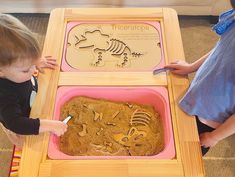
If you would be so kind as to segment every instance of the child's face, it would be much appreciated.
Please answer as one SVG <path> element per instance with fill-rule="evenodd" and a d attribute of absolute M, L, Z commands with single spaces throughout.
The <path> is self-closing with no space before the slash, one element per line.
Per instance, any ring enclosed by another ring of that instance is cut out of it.
<path fill-rule="evenodd" d="M 12 81 L 16 83 L 22 83 L 26 81 L 30 80 L 35 71 L 36 67 L 37 66 L 35 66 L 38 61 L 34 61 L 34 62 L 27 60 L 22 61 L 18 60 L 17 61 L 8 66 L 6 66 L 0 67 L 0 77 L 5 78 Z"/>

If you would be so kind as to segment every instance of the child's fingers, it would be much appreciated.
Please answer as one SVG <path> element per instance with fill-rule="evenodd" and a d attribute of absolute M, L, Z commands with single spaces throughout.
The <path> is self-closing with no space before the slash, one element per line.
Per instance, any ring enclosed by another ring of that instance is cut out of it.
<path fill-rule="evenodd" d="M 171 72 L 175 74 L 181 74 L 181 71 L 179 70 L 172 70 Z"/>
<path fill-rule="evenodd" d="M 52 58 L 46 58 L 46 61 L 52 61 L 56 62 L 56 59 Z"/>
<path fill-rule="evenodd" d="M 47 58 L 52 58 L 52 56 L 50 55 L 46 56 L 43 57 Z"/>
<path fill-rule="evenodd" d="M 175 67 L 175 65 L 169 64 L 170 65 L 165 65 L 164 68 L 170 68 L 174 69 Z"/>
<path fill-rule="evenodd" d="M 42 66 L 38 66 L 37 68 L 40 73 L 45 73 L 44 68 L 54 69 L 58 66 L 57 65 L 48 63 L 44 63 L 44 65 Z"/>
<path fill-rule="evenodd" d="M 54 69 L 58 66 L 53 64 L 48 64 L 48 62 L 44 68 L 47 68 Z"/>
<path fill-rule="evenodd" d="M 179 69 L 180 69 L 181 66 L 178 64 L 168 64 L 170 65 L 165 65 L 164 68 L 169 68 L 174 70 Z"/>
<path fill-rule="evenodd" d="M 50 64 L 53 65 L 58 66 L 57 62 L 55 61 L 57 60 L 52 59 L 54 60 L 48 60 L 47 59 L 46 64 Z"/>
<path fill-rule="evenodd" d="M 177 61 L 178 62 L 173 62 L 165 65 L 165 67 L 171 67 L 180 65 L 181 63 Z"/>
<path fill-rule="evenodd" d="M 58 136 L 64 135 L 63 134 L 67 131 L 60 130 L 62 131 L 57 131 L 53 133 L 56 134 Z"/>
<path fill-rule="evenodd" d="M 65 124 L 63 126 L 63 130 L 64 132 L 67 131 L 68 125 L 63 123 L 63 122 L 61 123 Z"/>
<path fill-rule="evenodd" d="M 185 72 L 181 70 L 172 70 L 171 73 L 178 75 L 180 75 L 184 76 L 188 74 L 188 73 Z"/>
<path fill-rule="evenodd" d="M 56 133 L 57 136 L 60 136 L 64 134 L 67 130 L 68 125 L 63 123 L 62 121 L 60 124 L 60 127 L 59 127 L 57 132 Z"/>
<path fill-rule="evenodd" d="M 42 65 L 44 66 L 42 67 L 53 68 L 53 69 L 57 66 L 59 65 L 56 63 L 56 60 L 46 60 Z"/>
<path fill-rule="evenodd" d="M 42 60 L 47 62 L 52 61 L 56 62 L 56 58 L 54 58 L 51 56 L 46 56 L 42 58 Z"/>

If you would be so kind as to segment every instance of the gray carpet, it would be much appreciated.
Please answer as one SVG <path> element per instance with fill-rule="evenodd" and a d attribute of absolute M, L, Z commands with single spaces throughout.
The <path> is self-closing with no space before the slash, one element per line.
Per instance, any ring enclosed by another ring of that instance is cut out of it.
<path fill-rule="evenodd" d="M 196 60 L 204 54 L 208 52 L 215 44 L 219 37 L 211 31 L 211 25 L 207 18 L 199 17 L 201 18 L 189 17 L 180 17 L 180 24 L 184 47 L 185 54 L 187 62 L 192 62 Z M 222 141 L 210 150 L 208 154 L 204 158 L 205 167 L 206 171 L 206 177 L 235 177 L 235 139 L 235 134 Z M 36 33 L 42 48 L 42 46 L 44 39 L 48 22 L 49 16 L 45 14 L 13 14 L 29 27 L 32 31 Z M 12 150 L 12 146 L 3 133 L 0 129 L 0 170 L 0 177 L 7 177 Z M 189 76 L 191 80 L 193 77 L 193 74 Z"/>

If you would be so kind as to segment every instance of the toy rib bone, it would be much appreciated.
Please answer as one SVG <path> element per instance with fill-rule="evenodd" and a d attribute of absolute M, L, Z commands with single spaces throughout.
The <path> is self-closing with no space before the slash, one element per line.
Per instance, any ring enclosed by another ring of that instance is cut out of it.
<path fill-rule="evenodd" d="M 135 127 L 131 127 L 127 133 L 128 134 L 118 133 L 120 134 L 115 134 L 113 135 L 113 139 L 118 143 L 127 147 L 128 147 L 132 146 L 133 142 L 137 141 L 138 139 L 142 137 L 146 137 L 146 132 L 141 130 L 139 130 Z"/>
<path fill-rule="evenodd" d="M 149 113 L 142 111 L 141 111 L 137 109 L 133 112 L 133 113 L 130 120 L 130 124 L 132 125 L 136 124 L 134 125 L 141 125 L 148 126 L 150 122 L 151 118 L 151 115 Z"/>

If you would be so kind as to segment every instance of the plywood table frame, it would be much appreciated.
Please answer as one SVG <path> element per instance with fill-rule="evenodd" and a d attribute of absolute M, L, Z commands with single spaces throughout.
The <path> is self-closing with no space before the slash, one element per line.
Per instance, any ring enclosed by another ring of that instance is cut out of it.
<path fill-rule="evenodd" d="M 31 117 L 38 117 L 46 119 L 52 119 L 57 87 L 63 85 L 74 85 L 87 86 L 91 85 L 102 86 L 106 85 L 139 86 L 165 86 L 168 90 L 169 94 L 176 153 L 176 158 L 167 160 L 152 159 L 140 160 L 50 160 L 47 156 L 49 133 L 41 134 L 37 136 L 31 136 L 27 137 L 23 149 L 19 173 L 19 177 L 118 177 L 200 177 L 204 176 L 204 170 L 198 136 L 196 128 L 195 120 L 190 117 L 181 111 L 177 105 L 178 100 L 186 90 L 189 84 L 188 79 L 171 74 L 160 74 L 154 77 L 151 72 L 137 72 L 119 73 L 118 75 L 114 72 L 76 72 L 71 73 L 65 72 L 60 72 L 59 66 L 56 70 L 46 70 L 45 74 L 39 76 L 39 92 L 31 112 Z M 162 31 L 164 50 L 166 63 L 174 61 L 176 59 L 180 59 L 184 60 L 184 55 L 181 37 L 177 15 L 174 10 L 167 8 L 100 8 L 99 9 L 89 8 L 80 9 L 76 8 L 65 8 L 63 9 L 56 9 L 51 13 L 47 32 L 43 51 L 43 55 L 51 55 L 57 58 L 58 63 L 60 66 L 62 55 L 63 43 L 66 25 L 68 21 L 106 20 L 149 20 L 147 21 L 156 20 L 160 22 Z"/>

